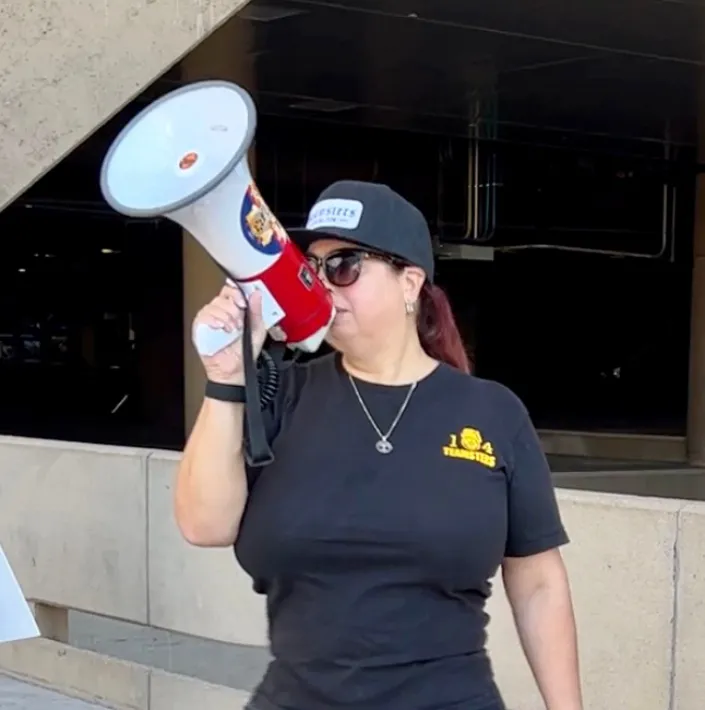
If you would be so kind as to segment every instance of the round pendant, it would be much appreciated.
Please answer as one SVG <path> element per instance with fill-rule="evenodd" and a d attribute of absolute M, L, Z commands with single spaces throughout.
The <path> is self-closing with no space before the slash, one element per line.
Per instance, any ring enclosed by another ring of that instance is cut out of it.
<path fill-rule="evenodd" d="M 390 453 L 393 449 L 392 445 L 388 440 L 382 439 L 375 443 L 376 448 L 379 453 L 386 454 Z"/>

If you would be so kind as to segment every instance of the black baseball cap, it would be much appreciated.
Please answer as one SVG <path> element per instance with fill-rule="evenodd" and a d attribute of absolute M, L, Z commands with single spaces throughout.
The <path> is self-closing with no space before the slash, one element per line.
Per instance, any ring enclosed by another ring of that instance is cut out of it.
<path fill-rule="evenodd" d="M 292 240 L 305 252 L 313 242 L 328 237 L 338 238 L 380 252 L 397 257 L 424 270 L 429 282 L 434 282 L 434 264 L 432 240 L 427 221 L 419 209 L 386 185 L 370 182 L 350 180 L 341 180 L 332 184 L 322 192 L 311 209 L 305 228 L 287 230 Z"/>

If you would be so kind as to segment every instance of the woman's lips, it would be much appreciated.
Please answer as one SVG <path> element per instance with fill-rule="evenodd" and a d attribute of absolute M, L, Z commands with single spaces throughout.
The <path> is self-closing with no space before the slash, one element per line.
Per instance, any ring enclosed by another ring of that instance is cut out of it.
<path fill-rule="evenodd" d="M 341 317 L 345 315 L 348 311 L 344 309 L 337 309 L 336 307 L 334 322 L 340 320 Z"/>

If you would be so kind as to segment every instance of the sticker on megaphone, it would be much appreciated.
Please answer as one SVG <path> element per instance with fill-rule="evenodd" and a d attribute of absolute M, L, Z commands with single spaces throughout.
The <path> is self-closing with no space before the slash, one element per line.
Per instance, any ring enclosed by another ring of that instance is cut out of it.
<path fill-rule="evenodd" d="M 262 317 L 271 337 L 278 340 L 282 339 L 283 334 L 276 328 L 276 324 L 284 317 L 285 313 L 264 283 L 258 280 L 243 282 L 238 284 L 228 277 L 225 283 L 234 288 L 239 288 L 248 300 L 255 291 L 259 291 L 262 296 Z M 242 336 L 242 330 L 236 329 L 229 332 L 221 328 L 215 328 L 201 322 L 193 328 L 192 338 L 193 344 L 200 355 L 209 357 L 214 355 L 235 342 Z"/>

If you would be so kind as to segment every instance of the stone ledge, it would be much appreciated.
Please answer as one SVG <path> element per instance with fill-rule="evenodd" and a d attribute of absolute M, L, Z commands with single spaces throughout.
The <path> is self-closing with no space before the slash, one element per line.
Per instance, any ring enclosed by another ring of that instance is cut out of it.
<path fill-rule="evenodd" d="M 45 639 L 34 639 L 0 646 L 0 668 L 5 672 L 74 698 L 103 705 L 118 710 L 149 710 L 149 685 L 150 669 L 126 662 Z"/>
<path fill-rule="evenodd" d="M 44 639 L 35 639 L 0 646 L 0 666 L 8 676 L 35 684 L 73 698 L 117 710 L 223 710 L 243 710 L 249 698 L 249 692 L 205 682 L 197 679 L 150 668 Z"/>

